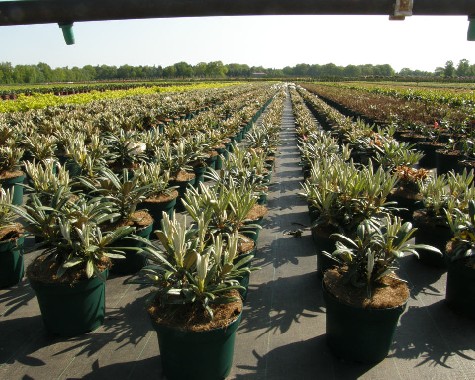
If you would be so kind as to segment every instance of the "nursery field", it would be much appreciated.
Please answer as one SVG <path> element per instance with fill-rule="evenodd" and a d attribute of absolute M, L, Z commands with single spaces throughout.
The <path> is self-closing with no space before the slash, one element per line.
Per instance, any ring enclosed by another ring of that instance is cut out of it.
<path fill-rule="evenodd" d="M 475 375 L 475 189 L 473 168 L 475 164 L 475 105 L 470 91 L 441 88 L 353 83 L 259 83 L 211 83 L 162 87 L 140 87 L 69 95 L 39 94 L 0 102 L 0 377 L 7 379 L 97 379 L 110 378 L 223 379 L 414 379 L 472 379 Z"/>

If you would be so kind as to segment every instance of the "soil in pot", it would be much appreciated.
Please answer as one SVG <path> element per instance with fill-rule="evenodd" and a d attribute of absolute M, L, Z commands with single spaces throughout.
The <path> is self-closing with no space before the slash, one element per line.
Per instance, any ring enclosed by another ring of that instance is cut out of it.
<path fill-rule="evenodd" d="M 211 322 L 208 317 L 203 311 L 201 307 L 194 307 L 190 305 L 180 305 L 173 307 L 162 308 L 155 305 L 149 306 L 148 311 L 154 328 L 157 332 L 163 373 L 169 380 L 180 379 L 209 380 L 226 378 L 232 367 L 235 337 L 241 318 L 242 304 L 238 294 L 234 291 L 237 301 L 227 304 L 213 306 L 214 318 Z M 182 361 L 186 357 L 186 366 Z"/>
<path fill-rule="evenodd" d="M 138 205 L 138 209 L 146 209 L 152 217 L 154 221 L 153 226 L 153 230 L 160 229 L 161 225 L 160 223 L 162 219 L 163 214 L 161 213 L 166 212 L 171 219 L 171 217 L 175 207 L 177 198 L 179 194 L 177 190 L 174 190 L 168 194 L 162 194 L 158 196 L 150 197 L 146 199 Z"/>
<path fill-rule="evenodd" d="M 257 242 L 259 237 L 260 228 L 258 226 L 261 226 L 263 221 L 264 216 L 267 214 L 268 210 L 266 206 L 258 204 L 256 204 L 250 211 L 246 216 L 246 219 L 243 226 L 241 227 L 240 231 L 243 235 L 248 237 L 254 241 L 255 246 L 257 246 Z M 250 226 L 255 224 L 256 226 Z"/>
<path fill-rule="evenodd" d="M 342 284 L 341 277 L 342 273 L 334 268 L 326 272 L 323 281 L 323 292 L 326 305 L 326 336 L 328 345 L 334 354 L 341 359 L 365 363 L 372 363 L 381 361 L 386 357 L 391 346 L 394 334 L 398 321 L 406 306 L 409 295 L 409 290 L 405 282 L 386 276 L 381 281 L 381 285 L 373 290 L 372 299 L 366 298 L 366 289 Z"/>

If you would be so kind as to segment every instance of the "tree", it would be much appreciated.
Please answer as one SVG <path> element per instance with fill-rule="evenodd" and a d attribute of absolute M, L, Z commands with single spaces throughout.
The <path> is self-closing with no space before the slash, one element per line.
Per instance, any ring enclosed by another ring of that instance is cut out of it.
<path fill-rule="evenodd" d="M 354 78 L 361 76 L 361 70 L 359 66 L 353 65 L 347 65 L 343 70 L 343 75 L 347 77 Z"/>
<path fill-rule="evenodd" d="M 184 78 L 188 78 L 193 76 L 193 67 L 189 64 L 185 62 L 180 62 L 176 63 L 173 65 L 175 68 L 175 75 L 178 77 Z"/>
<path fill-rule="evenodd" d="M 41 82 L 49 82 L 53 81 L 53 71 L 49 65 L 41 62 L 36 65 L 37 69 L 39 72 L 38 77 L 38 81 Z"/>
<path fill-rule="evenodd" d="M 227 73 L 228 77 L 232 77 L 236 78 L 237 77 L 249 77 L 250 75 L 250 70 L 249 66 L 245 64 L 232 63 L 227 65 L 226 66 L 228 70 Z"/>
<path fill-rule="evenodd" d="M 206 76 L 207 68 L 208 64 L 204 62 L 199 62 L 201 63 L 196 64 L 193 68 L 195 76 L 196 76 L 200 78 L 204 78 Z"/>
<path fill-rule="evenodd" d="M 175 78 L 176 76 L 176 70 L 174 66 L 168 66 L 163 69 L 163 76 L 166 78 Z"/>
<path fill-rule="evenodd" d="M 446 62 L 444 69 L 444 76 L 448 78 L 450 78 L 454 76 L 455 72 L 455 68 L 453 63 L 454 62 L 450 60 Z"/>
<path fill-rule="evenodd" d="M 456 75 L 460 77 L 464 77 L 469 76 L 471 75 L 470 64 L 468 60 L 466 59 L 461 59 L 458 64 L 456 71 Z"/>
<path fill-rule="evenodd" d="M 209 62 L 207 66 L 206 75 L 209 77 L 216 78 L 220 78 L 225 77 L 225 76 L 227 72 L 227 66 L 226 68 L 222 62 L 223 61 L 212 61 L 214 62 Z"/>

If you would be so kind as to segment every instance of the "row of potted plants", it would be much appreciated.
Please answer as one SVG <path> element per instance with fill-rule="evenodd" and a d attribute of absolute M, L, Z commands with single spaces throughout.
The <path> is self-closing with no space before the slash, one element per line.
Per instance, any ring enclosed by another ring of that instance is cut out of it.
<path fill-rule="evenodd" d="M 110 270 L 134 272 L 150 261 L 144 270 L 149 285 L 157 285 L 160 304 L 181 304 L 209 329 L 232 320 L 234 328 L 224 329 L 225 335 L 236 329 L 242 305 L 239 297 L 244 297 L 259 229 L 266 211 L 264 204 L 278 140 L 277 136 L 282 104 L 282 93 L 275 85 L 267 94 L 277 94 L 259 127 L 247 133 L 248 141 L 244 146 L 237 145 L 238 133 L 251 128 L 270 100 L 259 102 L 267 96 L 252 92 L 254 115 L 245 103 L 228 106 L 224 120 L 215 117 L 209 112 L 204 119 L 194 118 L 188 122 L 188 129 L 174 123 L 167 124 L 162 134 L 170 138 L 161 145 L 159 158 L 173 148 L 176 152 L 169 161 L 179 161 L 190 149 L 181 141 L 170 143 L 177 134 L 175 128 L 183 128 L 183 139 L 194 138 L 193 131 L 206 127 L 209 132 L 221 128 L 221 123 L 234 130 L 235 141 L 226 142 L 220 169 L 207 168 L 211 186 L 201 182 L 185 187 L 183 205 L 193 220 L 191 226 L 175 217 L 174 206 L 160 211 L 161 227 L 157 235 L 161 246 L 149 240 L 153 220 L 146 210 L 156 198 L 173 198 L 178 189 L 170 180 L 170 169 L 166 167 L 166 160 L 145 160 L 138 166 L 119 170 L 98 163 L 103 162 L 96 146 L 102 144 L 96 137 L 90 138 L 92 148 L 83 141 L 74 152 L 82 152 L 90 164 L 73 175 L 71 167 L 50 160 L 25 163 L 25 171 L 28 175 L 28 200 L 24 206 L 12 205 L 11 192 L 3 190 L 0 200 L 0 218 L 10 230 L 9 244 L 19 247 L 25 231 L 35 236 L 38 246 L 45 250 L 27 270 L 27 275 L 37 295 L 46 329 L 50 332 L 65 335 L 75 335 L 92 330 L 102 324 L 104 317 L 105 280 Z M 229 371 L 231 364 L 218 364 L 216 371 L 205 368 L 193 371 L 195 378 L 221 378 L 223 371 Z M 167 364 L 177 356 L 168 354 L 169 348 L 160 349 L 166 372 L 173 378 L 174 364 Z M 227 343 L 224 354 L 211 355 L 203 350 L 203 356 L 228 356 L 231 345 Z M 22 217 L 26 227 L 14 223 L 14 212 Z M 147 151 L 147 143 L 144 150 L 134 142 L 133 148 L 139 155 Z M 159 336 L 165 336 L 170 328 L 165 321 Z M 79 300 L 80 292 L 86 292 L 86 300 Z M 201 145 L 209 146 L 205 138 L 199 138 Z M 213 318 L 227 313 L 228 319 Z M 151 313 L 155 316 L 158 309 L 151 306 Z"/>
<path fill-rule="evenodd" d="M 472 104 L 437 104 L 432 102 L 392 96 L 379 92 L 369 92 L 364 89 L 342 87 L 340 86 L 304 85 L 308 89 L 321 96 L 345 114 L 354 117 L 360 117 L 371 124 L 386 126 L 390 125 L 394 127 L 394 134 L 398 140 L 414 144 L 417 148 L 425 153 L 425 157 L 419 161 L 419 165 L 427 169 L 437 168 L 439 174 L 446 173 L 451 170 L 461 173 L 465 167 L 469 170 L 474 167 L 474 129 L 475 111 Z"/>
<path fill-rule="evenodd" d="M 251 260 L 255 254 L 259 229 L 266 212 L 264 193 L 272 171 L 272 162 L 266 159 L 275 153 L 278 129 L 275 120 L 281 118 L 282 96 L 277 96 L 268 108 L 262 122 L 247 133 L 242 145 L 234 144 L 220 170 L 208 168 L 206 176 L 211 182 L 200 184 L 198 188 L 188 187 L 183 200 L 186 213 L 192 219 L 191 225 L 187 226 L 186 219 L 180 222 L 174 215 L 170 218 L 164 212 L 161 229 L 157 233 L 161 245 L 144 240 L 146 256 L 151 263 L 142 270 L 143 277 L 138 279 L 139 283 L 155 286 L 156 290 L 149 304 L 148 311 L 158 335 L 162 368 L 167 378 L 217 379 L 226 377 L 232 366 L 235 335 L 241 319 L 242 311 L 241 298 L 245 300 L 249 275 L 252 270 Z M 182 365 L 182 357 L 191 357 L 186 367 Z M 275 126 L 270 134 L 269 123 Z"/>
<path fill-rule="evenodd" d="M 455 216 L 469 219 L 473 187 L 473 174 L 451 174 L 441 177 L 435 177 L 412 167 L 421 158 L 418 153 L 392 139 L 391 129 L 375 131 L 361 123 L 344 117 L 325 103 L 298 87 L 292 95 L 302 106 L 304 114 L 308 114 L 302 103 L 310 104 L 310 108 L 331 132 L 320 130 L 315 122 L 306 122 L 309 118 L 298 118 L 297 132 L 300 136 L 300 146 L 306 177 L 303 194 L 308 198 L 314 238 L 318 247 L 319 269 L 323 275 L 324 296 L 327 304 L 327 338 L 329 346 L 340 357 L 357 361 L 370 362 L 382 360 L 388 353 L 399 316 L 404 310 L 409 294 L 407 284 L 396 276 L 397 259 L 407 254 L 420 255 L 423 251 L 439 257 L 444 250 L 450 274 L 454 266 L 472 269 L 473 258 L 470 250 L 464 250 L 466 257 L 462 260 L 445 247 L 446 239 L 441 249 L 417 240 L 417 233 L 410 222 L 400 219 L 397 202 L 390 202 L 401 186 L 414 186 L 418 191 L 422 205 L 434 204 L 434 194 L 440 192 L 440 199 L 444 204 L 438 203 L 447 225 L 452 226 L 454 245 L 468 247 L 467 234 L 460 231 L 461 224 L 451 222 Z M 454 301 L 448 289 L 446 298 L 448 303 L 458 310 L 474 297 L 465 291 L 462 297 L 463 301 Z M 354 152 L 362 149 L 370 155 L 369 161 L 356 159 Z M 447 288 L 453 289 L 452 281 L 453 275 L 449 274 Z M 358 128 L 362 128 L 356 139 L 349 138 Z M 464 312 L 473 317 L 473 308 L 467 308 Z M 462 231 L 470 230 L 470 223 L 466 222 Z M 461 233 L 466 239 L 463 243 L 457 237 Z M 376 325 L 383 327 L 387 331 L 375 330 Z M 409 243 L 416 236 L 416 244 Z M 378 168 L 374 169 L 373 158 Z M 440 181 L 439 187 L 433 185 Z M 355 323 L 359 326 L 356 332 Z"/>

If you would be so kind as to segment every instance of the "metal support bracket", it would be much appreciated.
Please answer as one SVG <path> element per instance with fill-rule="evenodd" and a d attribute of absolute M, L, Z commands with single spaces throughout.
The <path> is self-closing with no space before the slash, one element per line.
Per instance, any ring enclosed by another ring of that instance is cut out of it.
<path fill-rule="evenodd" d="M 405 20 L 406 15 L 407 16 L 412 16 L 413 14 L 413 10 L 414 0 L 396 0 L 395 2 L 393 15 L 390 15 L 389 18 L 391 20 Z"/>

